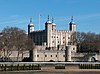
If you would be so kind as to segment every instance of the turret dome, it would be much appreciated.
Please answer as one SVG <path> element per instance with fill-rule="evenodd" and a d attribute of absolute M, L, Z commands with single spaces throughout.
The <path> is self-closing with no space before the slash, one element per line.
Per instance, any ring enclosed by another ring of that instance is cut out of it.
<path fill-rule="evenodd" d="M 30 18 L 30 23 L 28 25 L 28 34 L 29 34 L 34 31 L 34 24 L 32 22 L 32 18 Z"/>
<path fill-rule="evenodd" d="M 48 20 L 45 22 L 48 24 L 52 24 L 52 23 L 49 19 L 49 14 L 48 16 Z"/>
<path fill-rule="evenodd" d="M 75 22 L 71 22 L 68 24 L 73 25 L 71 24 L 75 25 Z"/>
<path fill-rule="evenodd" d="M 73 22 L 73 15 L 71 18 L 71 23 L 70 21 L 69 25 L 73 25 L 71 24 L 75 25 L 75 22 Z"/>
<path fill-rule="evenodd" d="M 32 18 L 30 18 L 30 23 L 29 24 L 30 26 L 34 26 L 34 24 L 32 22 Z"/>
<path fill-rule="evenodd" d="M 69 24 L 70 27 L 69 28 L 70 31 L 76 31 L 76 25 L 74 21 L 73 23 L 73 15 L 71 18 L 71 22 Z"/>
<path fill-rule="evenodd" d="M 56 25 L 54 22 L 54 18 L 52 18 L 52 25 Z"/>
<path fill-rule="evenodd" d="M 52 23 L 52 25 L 57 25 L 54 23 Z"/>
<path fill-rule="evenodd" d="M 49 21 L 45 22 L 50 24 L 52 22 L 48 20 Z"/>

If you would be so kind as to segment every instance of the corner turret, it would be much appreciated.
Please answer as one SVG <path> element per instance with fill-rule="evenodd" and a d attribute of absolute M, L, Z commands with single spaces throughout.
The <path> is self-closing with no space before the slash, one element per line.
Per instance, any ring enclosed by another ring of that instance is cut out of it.
<path fill-rule="evenodd" d="M 48 19 L 45 24 L 45 29 L 48 30 L 52 30 L 52 23 L 49 19 L 49 15 L 48 14 Z"/>
<path fill-rule="evenodd" d="M 70 31 L 76 31 L 76 25 L 74 21 L 73 23 L 73 15 L 71 18 L 71 22 L 69 24 L 70 27 L 69 28 Z"/>
<path fill-rule="evenodd" d="M 30 23 L 28 25 L 28 34 L 34 31 L 34 24 L 32 22 L 32 18 L 30 18 Z"/>

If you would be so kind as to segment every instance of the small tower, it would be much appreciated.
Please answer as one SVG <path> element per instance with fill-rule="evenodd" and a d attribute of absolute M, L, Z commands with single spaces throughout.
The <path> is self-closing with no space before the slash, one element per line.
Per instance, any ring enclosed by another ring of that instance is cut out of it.
<path fill-rule="evenodd" d="M 65 55 L 65 62 L 71 61 L 71 54 L 72 46 L 68 45 L 70 46 L 66 46 Z"/>
<path fill-rule="evenodd" d="M 34 31 L 34 26 L 32 22 L 32 18 L 30 18 L 30 22 L 28 26 L 28 34 Z"/>
<path fill-rule="evenodd" d="M 76 25 L 74 21 L 73 23 L 73 15 L 71 18 L 71 22 L 69 24 L 70 27 L 69 28 L 70 31 L 76 31 Z"/>
<path fill-rule="evenodd" d="M 52 23 L 49 18 L 49 14 L 48 16 L 48 20 L 46 21 L 45 25 L 49 24 L 53 24 Z"/>
<path fill-rule="evenodd" d="M 45 29 L 47 30 L 51 30 L 52 28 L 52 23 L 49 19 L 49 15 L 48 14 L 48 19 L 45 24 Z"/>
<path fill-rule="evenodd" d="M 54 22 L 54 18 L 52 18 L 52 30 L 56 30 L 56 24 Z"/>
<path fill-rule="evenodd" d="M 52 47 L 52 23 L 49 19 L 49 15 L 48 14 L 48 19 L 45 24 L 46 35 L 46 39 L 47 47 Z"/>

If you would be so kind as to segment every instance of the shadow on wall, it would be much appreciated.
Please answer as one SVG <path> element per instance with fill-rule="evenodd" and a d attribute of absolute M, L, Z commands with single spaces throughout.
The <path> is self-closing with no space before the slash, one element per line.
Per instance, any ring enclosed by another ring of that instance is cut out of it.
<path fill-rule="evenodd" d="M 12 60 L 8 57 L 1 57 L 0 60 L 2 62 L 11 62 Z"/>
<path fill-rule="evenodd" d="M 30 58 L 28 57 L 27 57 L 23 59 L 22 62 L 32 62 Z"/>

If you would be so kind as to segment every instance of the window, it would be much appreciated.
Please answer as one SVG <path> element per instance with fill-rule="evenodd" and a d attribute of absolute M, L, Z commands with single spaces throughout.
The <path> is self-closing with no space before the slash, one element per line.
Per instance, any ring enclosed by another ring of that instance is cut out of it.
<path fill-rule="evenodd" d="M 75 50 L 75 48 L 72 49 Z"/>
<path fill-rule="evenodd" d="M 67 38 L 70 39 L 70 37 Z"/>
<path fill-rule="evenodd" d="M 65 37 L 62 38 L 65 39 Z"/>
<path fill-rule="evenodd" d="M 39 55 L 36 56 L 39 57 Z"/>
<path fill-rule="evenodd" d="M 59 44 L 59 41 L 58 42 Z"/>
<path fill-rule="evenodd" d="M 44 56 L 47 57 L 47 55 Z"/>
<path fill-rule="evenodd" d="M 65 55 L 62 56 L 65 57 Z"/>
<path fill-rule="evenodd" d="M 68 45 L 70 45 L 70 42 L 68 42 Z"/>
<path fill-rule="evenodd" d="M 52 58 L 52 55 L 51 56 Z"/>
<path fill-rule="evenodd" d="M 56 56 L 57 58 L 57 55 Z"/>

